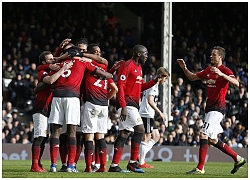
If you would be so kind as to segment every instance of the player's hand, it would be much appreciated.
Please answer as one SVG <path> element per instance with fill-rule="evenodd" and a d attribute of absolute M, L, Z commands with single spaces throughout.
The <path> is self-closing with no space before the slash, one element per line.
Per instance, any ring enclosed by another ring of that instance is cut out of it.
<path fill-rule="evenodd" d="M 68 38 L 66 39 L 64 39 L 60 45 L 61 49 L 62 48 L 66 45 L 72 40 Z"/>
<path fill-rule="evenodd" d="M 73 62 L 71 61 L 63 65 L 64 70 L 68 70 L 69 69 L 73 66 Z"/>
<path fill-rule="evenodd" d="M 115 63 L 109 71 L 111 74 L 114 74 L 119 67 L 124 63 L 122 62 L 126 62 L 123 60 L 122 60 L 115 62 Z"/>
<path fill-rule="evenodd" d="M 166 118 L 164 114 L 162 113 L 159 114 L 163 121 L 166 121 Z"/>
<path fill-rule="evenodd" d="M 125 121 L 127 116 L 127 109 L 125 106 L 123 109 L 122 107 L 120 118 L 119 116 L 120 121 Z"/>
<path fill-rule="evenodd" d="M 210 70 L 215 73 L 219 75 L 220 76 L 224 75 L 223 74 L 217 67 L 211 67 L 211 69 Z"/>
<path fill-rule="evenodd" d="M 50 64 L 49 67 L 50 69 L 56 71 L 60 69 L 60 66 L 55 64 Z"/>
<path fill-rule="evenodd" d="M 186 65 L 183 59 L 177 59 L 177 61 L 179 64 L 179 65 L 182 69 L 186 68 Z"/>

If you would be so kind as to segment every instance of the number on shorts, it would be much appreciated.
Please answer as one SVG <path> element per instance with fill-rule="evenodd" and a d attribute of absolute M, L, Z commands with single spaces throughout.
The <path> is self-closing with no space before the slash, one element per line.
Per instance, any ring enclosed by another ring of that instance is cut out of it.
<path fill-rule="evenodd" d="M 208 122 L 204 122 L 203 126 L 201 127 L 204 129 L 208 129 L 209 125 L 209 123 Z"/>

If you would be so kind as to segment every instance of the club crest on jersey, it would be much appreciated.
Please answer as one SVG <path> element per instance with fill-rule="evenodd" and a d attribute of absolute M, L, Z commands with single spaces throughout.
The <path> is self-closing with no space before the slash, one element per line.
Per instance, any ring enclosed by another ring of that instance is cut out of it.
<path fill-rule="evenodd" d="M 136 80 L 141 81 L 142 79 L 142 77 L 141 76 L 137 76 Z"/>
<path fill-rule="evenodd" d="M 137 122 L 139 122 L 143 120 L 141 118 L 137 118 Z"/>
<path fill-rule="evenodd" d="M 220 76 L 217 74 L 214 76 L 217 78 Z"/>

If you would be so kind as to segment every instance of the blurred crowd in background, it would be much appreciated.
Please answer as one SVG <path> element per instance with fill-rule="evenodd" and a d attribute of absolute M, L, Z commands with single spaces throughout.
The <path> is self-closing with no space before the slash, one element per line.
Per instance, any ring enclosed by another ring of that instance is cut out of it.
<path fill-rule="evenodd" d="M 183 5 L 179 3 L 173 3 L 172 75 L 171 96 L 172 115 L 173 119 L 169 120 L 167 128 L 161 118 L 156 114 L 156 120 L 161 136 L 160 140 L 154 145 L 159 146 L 199 146 L 199 132 L 203 123 L 206 94 L 206 82 L 201 80 L 192 82 L 188 80 L 176 62 L 176 58 L 183 58 L 191 71 L 195 73 L 211 65 L 210 60 L 211 48 L 216 45 L 226 48 L 226 57 L 223 63 L 232 70 L 240 83 L 239 87 L 230 86 L 226 95 L 227 109 L 222 125 L 224 132 L 220 134 L 220 139 L 232 147 L 243 148 L 248 146 L 248 43 L 247 12 L 241 10 L 242 6 L 236 6 L 232 3 L 224 3 L 223 11 L 218 5 L 212 8 L 205 3 L 187 3 Z M 107 15 L 108 19 L 102 22 L 92 22 L 90 17 L 79 18 L 79 13 L 70 13 L 75 7 L 71 6 L 70 11 L 58 2 L 61 13 L 56 15 L 48 3 L 30 3 L 26 6 L 21 6 L 9 3 L 3 6 L 2 39 L 3 44 L 2 55 L 2 75 L 3 79 L 2 86 L 2 143 L 20 143 L 27 144 L 33 142 L 32 106 L 36 96 L 34 89 L 37 83 L 37 74 L 38 58 L 41 52 L 47 50 L 55 53 L 58 46 L 65 38 L 71 38 L 73 44 L 81 37 L 86 37 L 90 43 L 97 43 L 102 50 L 102 54 L 109 62 L 108 70 L 116 61 L 131 59 L 131 48 L 137 43 L 131 29 L 122 29 L 118 18 L 111 11 Z M 157 41 L 158 23 L 149 19 L 145 25 L 142 43 L 149 49 L 149 57 L 142 70 L 147 79 L 154 76 L 161 63 L 160 55 L 161 45 Z M 114 143 L 118 130 L 119 117 L 115 108 L 115 97 L 110 100 L 109 113 L 109 128 L 105 138 L 108 144 Z M 130 139 L 125 143 L 130 145 Z"/>

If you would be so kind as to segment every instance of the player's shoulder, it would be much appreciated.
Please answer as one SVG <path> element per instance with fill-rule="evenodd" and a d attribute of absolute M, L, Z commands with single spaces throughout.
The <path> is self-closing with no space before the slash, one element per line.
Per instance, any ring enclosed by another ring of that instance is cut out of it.
<path fill-rule="evenodd" d="M 122 64 L 122 66 L 127 67 L 129 67 L 132 63 L 133 65 L 133 61 L 134 60 L 130 59 L 126 61 Z"/>
<path fill-rule="evenodd" d="M 223 64 L 218 68 L 223 72 L 226 73 L 233 73 L 232 70 Z"/>

